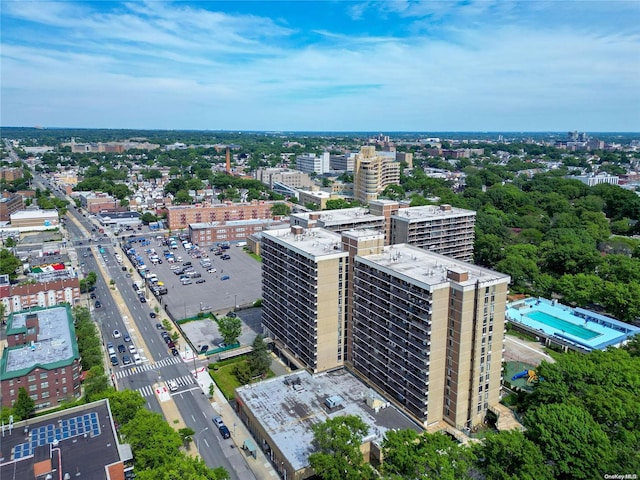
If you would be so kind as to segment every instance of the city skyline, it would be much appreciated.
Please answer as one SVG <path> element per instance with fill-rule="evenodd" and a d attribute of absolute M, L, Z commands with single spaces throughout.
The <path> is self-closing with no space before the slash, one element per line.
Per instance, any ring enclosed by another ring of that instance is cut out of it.
<path fill-rule="evenodd" d="M 479 1 L 451 2 L 76 2 L 23 2 L 2 0 L 2 124 L 8 126 L 219 130 L 362 131 L 640 131 L 640 5 L 636 2 L 507 2 Z"/>

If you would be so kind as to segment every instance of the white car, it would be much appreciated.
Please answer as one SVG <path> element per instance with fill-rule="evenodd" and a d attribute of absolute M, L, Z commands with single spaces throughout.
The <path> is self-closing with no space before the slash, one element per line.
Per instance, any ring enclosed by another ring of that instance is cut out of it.
<path fill-rule="evenodd" d="M 116 338 L 120 338 L 121 336 L 121 332 L 120 334 L 119 330 L 114 330 L 113 333 L 113 337 Z"/>
<path fill-rule="evenodd" d="M 209 273 L 216 273 L 217 271 L 217 269 L 215 268 L 211 268 L 206 271 Z"/>
<path fill-rule="evenodd" d="M 136 353 L 137 351 L 136 347 L 134 346 L 136 345 L 130 344 L 129 347 L 129 352 L 132 354 Z"/>
<path fill-rule="evenodd" d="M 177 391 L 178 390 L 178 386 L 176 382 L 173 380 L 168 380 L 167 382 L 167 386 L 171 392 Z"/>
<path fill-rule="evenodd" d="M 142 362 L 142 360 L 139 354 L 138 353 L 134 353 L 132 358 L 134 363 L 137 365 L 141 364 Z"/>

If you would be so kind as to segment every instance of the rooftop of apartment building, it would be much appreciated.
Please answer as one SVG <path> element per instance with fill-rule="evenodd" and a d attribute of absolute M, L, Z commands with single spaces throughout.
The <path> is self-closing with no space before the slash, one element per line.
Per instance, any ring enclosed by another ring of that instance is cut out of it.
<path fill-rule="evenodd" d="M 421 221 L 439 217 L 441 218 L 445 217 L 449 218 L 456 217 L 475 216 L 477 212 L 470 210 L 464 209 L 444 204 L 442 205 L 431 205 L 403 208 L 393 215 L 394 218 L 407 219 L 411 222 L 414 221 Z"/>
<path fill-rule="evenodd" d="M 70 311 L 67 306 L 22 312 L 10 315 L 7 324 L 7 336 L 26 332 L 27 316 L 34 314 L 38 316 L 38 328 L 37 341 L 31 344 L 6 348 L 3 353 L 0 370 L 3 379 L 18 377 L 26 374 L 35 367 L 53 368 L 69 364 L 71 360 L 79 356 Z"/>
<path fill-rule="evenodd" d="M 275 203 L 282 203 L 279 201 L 256 200 L 249 202 L 227 203 L 214 204 L 204 203 L 197 205 L 179 205 L 168 207 L 169 211 L 185 210 L 189 210 L 201 208 L 222 208 L 246 206 L 259 205 L 271 205 Z"/>
<path fill-rule="evenodd" d="M 288 460 L 295 471 L 309 466 L 308 457 L 314 451 L 312 445 L 313 435 L 310 426 L 339 416 L 352 415 L 359 416 L 370 429 L 363 441 L 381 440 L 386 432 L 393 429 L 413 429 L 420 432 L 420 427 L 346 370 L 341 370 L 313 375 L 306 371 L 302 371 L 242 387 L 235 391 Z"/>
<path fill-rule="evenodd" d="M 367 255 L 362 258 L 381 267 L 389 269 L 393 272 L 433 287 L 449 282 L 449 272 L 453 272 L 458 278 L 458 283 L 464 286 L 471 286 L 477 281 L 484 283 L 486 282 L 508 280 L 510 276 L 491 270 L 487 269 L 443 255 L 438 254 L 406 244 L 396 244 L 384 247 L 382 253 Z"/>
<path fill-rule="evenodd" d="M 96 402 L 49 414 L 14 424 L 11 430 L 6 424 L 2 440 L 3 444 L 3 457 L 0 461 L 0 478 L 27 479 L 44 478 L 49 471 L 42 468 L 42 463 L 47 464 L 56 478 L 62 478 L 66 474 L 81 478 L 102 480 L 108 478 L 105 467 L 131 458 L 130 446 L 118 444 L 113 421 L 107 400 L 101 400 Z M 60 449 L 57 454 L 53 447 Z M 36 471 L 41 473 L 36 477 Z"/>
<path fill-rule="evenodd" d="M 337 253 L 343 254 L 343 252 L 340 234 L 325 229 L 319 228 L 304 229 L 301 227 L 285 228 L 263 231 L 263 237 L 268 236 L 275 238 L 284 243 L 291 249 L 303 254 L 314 258 L 321 257 L 331 256 Z"/>
<path fill-rule="evenodd" d="M 295 217 L 306 220 L 311 220 L 315 219 L 319 222 L 317 223 L 328 227 L 332 225 L 337 225 L 345 223 L 352 223 L 360 221 L 369 223 L 374 220 L 384 221 L 384 216 L 378 216 L 370 214 L 369 209 L 362 207 L 355 207 L 353 208 L 340 209 L 318 212 L 312 212 L 292 213 L 289 217 Z"/>
<path fill-rule="evenodd" d="M 282 222 L 268 218 L 260 218 L 256 219 L 234 220 L 224 221 L 204 222 L 194 223 L 190 223 L 189 226 L 192 230 L 198 230 L 216 227 L 221 226 L 245 226 L 265 224 L 265 223 L 277 225 L 282 225 Z"/>

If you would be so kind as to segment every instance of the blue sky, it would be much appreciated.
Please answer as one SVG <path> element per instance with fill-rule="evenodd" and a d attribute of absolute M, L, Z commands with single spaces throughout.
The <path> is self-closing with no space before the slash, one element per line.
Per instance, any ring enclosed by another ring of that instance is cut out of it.
<path fill-rule="evenodd" d="M 482 0 L 452 1 L 264 1 L 196 2 L 133 1 L 129 2 L 1 0 L 1 125 L 8 126 L 327 131 L 640 131 L 640 1 L 534 1 Z"/>

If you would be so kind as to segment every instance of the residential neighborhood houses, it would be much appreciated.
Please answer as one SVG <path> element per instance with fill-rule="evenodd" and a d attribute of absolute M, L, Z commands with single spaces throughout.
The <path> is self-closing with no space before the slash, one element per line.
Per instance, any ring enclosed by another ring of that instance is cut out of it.
<path fill-rule="evenodd" d="M 363 420 L 366 434 L 356 438 L 365 463 L 383 472 L 393 431 L 404 428 L 424 437 L 443 431 L 463 450 L 481 448 L 486 431 L 535 431 L 520 395 L 535 395 L 556 355 L 590 355 L 611 346 L 627 348 L 640 324 L 640 170 L 640 141 L 631 135 L 593 138 L 587 133 L 523 134 L 453 134 L 449 136 L 364 134 L 344 136 L 257 133 L 242 135 L 202 132 L 199 143 L 186 143 L 179 132 L 135 132 L 117 141 L 84 140 L 80 131 L 60 132 L 59 143 L 43 146 L 36 136 L 50 133 L 26 129 L 6 130 L 1 155 L 0 239 L 2 243 L 0 294 L 5 342 L 2 359 L 3 405 L 11 409 L 19 400 L 18 387 L 26 385 L 38 411 L 82 397 L 83 371 L 74 329 L 78 306 L 93 314 L 104 306 L 94 293 L 96 272 L 86 269 L 95 254 L 109 295 L 118 296 L 122 281 L 133 288 L 135 301 L 119 299 L 119 308 L 144 308 L 171 353 L 154 361 L 143 356 L 148 334 L 132 340 L 127 331 L 99 326 L 111 342 L 102 345 L 110 382 L 163 362 L 184 362 L 198 379 L 198 365 L 213 365 L 257 350 L 247 338 L 243 309 L 258 309 L 256 327 L 270 349 L 269 359 L 285 376 L 250 375 L 213 407 L 230 414 L 214 430 L 245 452 L 242 461 L 257 479 L 261 474 L 303 479 L 314 477 L 317 425 L 355 416 Z M 207 322 L 211 303 L 224 295 L 230 300 L 215 318 L 239 318 L 241 334 L 229 342 L 219 321 L 216 340 L 195 341 L 188 335 L 195 322 Z M 158 366 L 158 378 L 148 389 L 161 403 L 180 393 L 192 380 L 163 379 Z M 239 287 L 260 276 L 261 285 L 246 302 Z M 531 432 L 528 438 L 547 455 L 552 455 Z M 267 402 L 279 397 L 290 406 L 273 408 Z M 175 283 L 162 277 L 164 271 L 177 274 Z M 206 375 L 213 393 L 221 387 Z M 70 222 L 84 233 L 71 235 Z"/>

